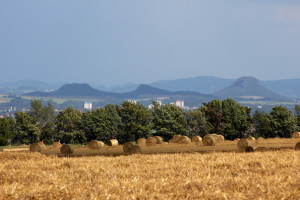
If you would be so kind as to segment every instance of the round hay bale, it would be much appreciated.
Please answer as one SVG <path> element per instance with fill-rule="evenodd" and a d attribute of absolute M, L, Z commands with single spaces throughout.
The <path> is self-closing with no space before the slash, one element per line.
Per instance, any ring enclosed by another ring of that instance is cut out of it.
<path fill-rule="evenodd" d="M 207 136 L 203 138 L 202 143 L 203 141 L 203 146 L 215 146 L 215 142 L 216 144 L 215 139 L 213 136 Z"/>
<path fill-rule="evenodd" d="M 253 140 L 252 141 L 256 140 L 254 137 L 250 136 L 246 138 L 249 140 Z"/>
<path fill-rule="evenodd" d="M 44 145 L 41 144 L 43 143 L 34 143 L 30 145 L 30 151 L 33 152 L 40 152 L 44 149 Z"/>
<path fill-rule="evenodd" d="M 142 152 L 141 147 L 137 145 L 133 145 L 131 149 L 130 150 L 130 154 L 134 154 L 141 153 Z"/>
<path fill-rule="evenodd" d="M 156 144 L 162 144 L 163 140 L 162 137 L 158 136 L 154 136 L 154 137 L 156 140 Z"/>
<path fill-rule="evenodd" d="M 166 142 L 162 142 L 163 145 L 168 145 L 170 143 Z"/>
<path fill-rule="evenodd" d="M 256 140 L 262 141 L 263 140 L 265 139 L 261 137 L 260 137 Z"/>
<path fill-rule="evenodd" d="M 245 152 L 254 152 L 255 150 L 253 146 L 247 146 L 245 150 Z"/>
<path fill-rule="evenodd" d="M 112 139 L 108 141 L 108 146 L 118 146 L 118 140 L 116 139 Z"/>
<path fill-rule="evenodd" d="M 52 146 L 53 149 L 60 149 L 62 146 L 63 145 L 59 142 L 54 142 Z"/>
<path fill-rule="evenodd" d="M 74 149 L 72 145 L 68 144 L 63 144 L 60 150 L 62 154 L 72 154 L 74 151 Z"/>
<path fill-rule="evenodd" d="M 203 139 L 199 136 L 195 136 L 192 138 L 192 142 L 201 142 L 202 140 Z"/>
<path fill-rule="evenodd" d="M 137 144 L 140 146 L 146 146 L 146 139 L 144 138 L 140 138 L 137 140 Z"/>
<path fill-rule="evenodd" d="M 300 150 L 300 142 L 298 142 L 295 146 L 295 150 Z"/>
<path fill-rule="evenodd" d="M 131 142 L 127 142 L 123 145 L 123 149 L 124 153 L 130 154 L 131 150 L 132 151 L 134 144 Z"/>
<path fill-rule="evenodd" d="M 245 138 L 243 138 L 239 140 L 237 144 L 237 146 L 239 150 L 244 150 L 249 146 L 251 146 L 251 141 Z"/>
<path fill-rule="evenodd" d="M 93 140 L 89 142 L 88 145 L 89 149 L 95 150 L 93 149 L 99 149 L 104 146 L 104 143 L 101 141 Z"/>
<path fill-rule="evenodd" d="M 191 143 L 191 139 L 189 137 L 185 136 L 181 136 L 178 140 L 178 143 L 181 144 L 187 144 Z"/>
<path fill-rule="evenodd" d="M 175 143 L 173 139 L 170 139 L 169 142 L 169 144 Z"/>
<path fill-rule="evenodd" d="M 292 138 L 300 138 L 300 132 L 295 132 L 292 134 Z"/>
<path fill-rule="evenodd" d="M 239 141 L 241 139 L 239 138 L 235 138 L 234 141 Z"/>
<path fill-rule="evenodd" d="M 215 138 L 217 142 L 223 142 L 224 140 L 224 136 L 222 135 L 216 135 Z"/>
<path fill-rule="evenodd" d="M 174 135 L 172 139 L 173 141 L 173 143 L 178 143 L 179 138 L 183 135 Z"/>
<path fill-rule="evenodd" d="M 149 137 L 146 141 L 146 146 L 155 146 L 157 144 L 157 140 L 153 137 Z"/>

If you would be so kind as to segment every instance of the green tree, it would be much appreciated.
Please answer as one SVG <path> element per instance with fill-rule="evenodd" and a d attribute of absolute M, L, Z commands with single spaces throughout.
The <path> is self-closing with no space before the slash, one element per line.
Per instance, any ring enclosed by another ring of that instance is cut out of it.
<path fill-rule="evenodd" d="M 107 141 L 111 139 L 116 138 L 119 133 L 119 127 L 121 122 L 121 118 L 118 114 L 116 107 L 114 105 L 108 104 L 110 105 L 107 105 L 103 108 L 97 108 L 96 110 L 90 111 L 83 113 L 82 117 L 82 121 L 84 128 L 87 140 L 89 141 L 92 140 L 98 140 Z"/>
<path fill-rule="evenodd" d="M 277 106 L 273 107 L 271 113 L 270 112 L 271 119 L 271 124 L 270 122 L 271 127 L 274 129 L 274 134 L 279 137 L 284 137 L 288 138 L 292 136 L 290 135 L 296 130 L 297 126 L 297 121 L 296 117 L 291 113 L 293 112 L 289 110 L 285 107 L 281 106 Z"/>
<path fill-rule="evenodd" d="M 40 141 L 40 136 L 41 132 L 35 120 L 28 114 L 24 112 L 16 112 L 16 134 L 15 141 L 18 143 L 25 144 L 29 144 Z"/>
<path fill-rule="evenodd" d="M 266 138 L 276 137 L 278 135 L 274 135 L 273 128 L 272 130 L 271 123 L 271 116 L 267 113 L 256 111 L 255 112 L 253 116 L 253 123 L 255 128 L 255 132 L 253 136 L 257 137 L 261 137 Z"/>
<path fill-rule="evenodd" d="M 153 110 L 153 129 L 157 132 L 153 135 L 158 135 L 163 137 L 166 141 L 167 140 L 171 139 L 174 135 L 178 134 L 185 135 L 188 133 L 187 124 L 185 117 L 182 110 L 177 106 L 170 104 L 161 106 L 155 102 L 153 102 L 154 107 Z"/>
<path fill-rule="evenodd" d="M 119 108 L 118 106 L 118 111 L 121 118 L 121 123 L 122 121 L 120 128 L 121 133 L 118 136 L 118 140 L 122 143 L 129 141 L 135 141 L 140 138 L 143 137 L 148 137 L 152 134 L 150 134 L 151 124 L 151 111 L 146 108 L 142 105 L 138 103 L 137 104 L 130 102 L 123 102 Z"/>
<path fill-rule="evenodd" d="M 296 113 L 297 121 L 298 130 L 300 127 L 300 106 L 299 105 L 295 105 L 294 109 Z"/>
<path fill-rule="evenodd" d="M 70 107 L 69 107 L 57 114 L 55 121 L 56 127 L 56 131 L 62 143 L 84 143 L 86 140 L 82 126 L 81 120 L 82 114 L 79 110 L 74 110 L 74 108 Z"/>
<path fill-rule="evenodd" d="M 0 146 L 5 146 L 9 144 L 8 141 L 10 139 L 14 138 L 15 134 L 15 123 L 14 119 L 10 117 L 5 117 L 7 118 L 0 118 Z"/>
<path fill-rule="evenodd" d="M 197 135 L 202 137 L 206 134 L 210 132 L 212 128 L 210 124 L 210 123 L 207 122 L 205 115 L 201 110 L 202 109 L 198 109 L 194 110 L 190 110 L 184 113 L 187 122 L 188 130 L 188 134 L 186 134 L 190 137 L 195 136 Z"/>

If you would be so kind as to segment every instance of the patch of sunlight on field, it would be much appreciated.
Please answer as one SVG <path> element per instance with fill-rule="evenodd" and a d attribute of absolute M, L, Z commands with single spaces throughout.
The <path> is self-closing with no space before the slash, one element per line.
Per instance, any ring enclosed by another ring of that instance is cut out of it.
<path fill-rule="evenodd" d="M 245 153 L 204 153 L 152 154 L 148 155 L 138 154 L 126 156 L 110 157 L 99 156 L 87 157 L 66 157 L 46 156 L 39 153 L 4 152 L 0 154 L 0 194 L 2 199 L 286 199 L 293 200 L 300 199 L 300 151 L 290 150 L 282 150 L 278 151 Z"/>

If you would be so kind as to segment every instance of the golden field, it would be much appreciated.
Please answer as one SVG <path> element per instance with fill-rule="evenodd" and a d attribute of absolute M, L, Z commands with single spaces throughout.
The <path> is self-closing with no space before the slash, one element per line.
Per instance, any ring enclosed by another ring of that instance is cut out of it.
<path fill-rule="evenodd" d="M 290 199 L 300 199 L 300 151 L 285 149 L 284 150 L 248 153 L 228 152 L 205 153 L 145 154 L 125 155 L 114 157 L 97 156 L 83 157 L 68 157 L 46 156 L 40 153 L 18 152 L 0 152 L 0 199 Z"/>

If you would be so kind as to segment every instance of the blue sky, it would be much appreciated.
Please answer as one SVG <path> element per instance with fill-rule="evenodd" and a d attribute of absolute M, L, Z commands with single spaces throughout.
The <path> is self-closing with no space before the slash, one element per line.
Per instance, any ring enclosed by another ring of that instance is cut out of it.
<path fill-rule="evenodd" d="M 248 1 L 234 0 L 142 0 L 85 0 L 26 0 L 0 0 L 0 57 L 1 81 L 28 80 L 39 80 L 47 82 L 84 82 L 92 84 L 107 85 L 121 84 L 129 82 L 140 83 L 148 83 L 156 81 L 199 76 L 214 76 L 226 78 L 237 78 L 241 76 L 254 76 L 262 80 L 268 80 L 294 78 L 300 78 L 300 5 L 299 1 L 254 0 Z"/>

